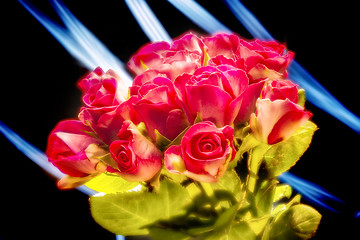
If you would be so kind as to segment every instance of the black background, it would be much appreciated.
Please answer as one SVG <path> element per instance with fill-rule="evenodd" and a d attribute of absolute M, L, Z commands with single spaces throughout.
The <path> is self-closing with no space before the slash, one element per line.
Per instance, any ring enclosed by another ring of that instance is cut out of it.
<path fill-rule="evenodd" d="M 65 118 L 75 118 L 81 104 L 80 99 L 81 95 L 75 84 L 87 71 L 63 49 L 61 45 L 16 1 L 12 1 L 3 9 L 1 35 L 2 42 L 1 55 L 2 60 L 0 105 L 0 120 L 32 144 L 42 150 L 46 148 L 47 135 L 58 121 Z M 360 117 L 359 87 L 359 54 L 357 27 L 359 23 L 356 1 L 329 2 L 325 5 L 316 4 L 312 1 L 248 1 L 243 2 L 259 19 L 276 39 L 287 44 L 288 48 L 296 53 L 296 59 L 323 85 L 351 111 Z M 7 141 L 4 137 L 0 136 L 1 161 L 0 166 L 0 218 L 0 239 L 115 239 L 114 235 L 101 228 L 93 221 L 89 212 L 87 196 L 77 191 L 61 191 L 57 189 L 53 180 Z M 314 113 L 313 121 L 319 126 L 310 148 L 290 172 L 320 185 L 346 202 L 343 213 L 333 213 L 320 207 L 316 207 L 323 215 L 323 219 L 315 239 L 355 239 L 358 235 L 359 222 L 355 221 L 351 214 L 354 209 L 360 210 L 359 163 L 360 136 L 341 122 L 307 102 L 307 108 Z M 141 46 L 148 41 L 124 3 L 120 1 L 79 1 L 63 1 L 80 21 L 86 26 L 124 62 Z M 173 38 L 190 29 L 200 33 L 203 32 L 166 1 L 147 1 Z M 199 2 L 227 26 L 244 37 L 252 38 L 220 0 L 212 1 L 200 0 Z M 32 3 L 52 18 L 60 22 L 48 1 L 34 1 Z"/>

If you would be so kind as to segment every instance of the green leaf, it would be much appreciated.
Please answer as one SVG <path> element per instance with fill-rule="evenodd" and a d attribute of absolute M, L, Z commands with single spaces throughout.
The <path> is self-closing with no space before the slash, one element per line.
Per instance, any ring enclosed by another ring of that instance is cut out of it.
<path fill-rule="evenodd" d="M 96 222 L 108 230 L 116 234 L 128 236 L 131 235 L 145 235 L 149 233 L 148 229 L 145 227 L 161 219 L 166 220 L 177 215 L 184 214 L 185 212 L 185 207 L 190 201 L 188 193 L 183 187 L 168 180 L 164 179 L 160 184 L 159 193 L 139 192 L 133 192 L 110 194 L 100 197 L 90 197 L 91 214 Z"/>
<path fill-rule="evenodd" d="M 95 177 L 86 183 L 84 184 L 89 188 L 99 192 L 108 193 L 126 192 L 134 188 L 140 184 L 137 182 L 129 182 L 125 180 L 119 176 L 110 174 L 103 173 Z"/>
<path fill-rule="evenodd" d="M 271 146 L 267 144 L 263 143 L 262 143 L 254 147 L 250 152 L 250 156 L 248 160 L 249 180 L 247 184 L 248 189 L 252 192 L 254 192 L 256 184 L 258 177 L 258 172 L 261 165 L 263 161 L 264 155 L 268 150 Z"/>
<path fill-rule="evenodd" d="M 269 149 L 264 155 L 264 160 L 266 164 L 266 168 L 268 171 L 270 177 L 275 177 L 288 170 L 295 164 L 308 148 L 312 140 L 312 136 L 317 129 L 317 125 L 310 121 L 308 121 L 297 130 L 288 140 L 272 145 Z"/>
<path fill-rule="evenodd" d="M 253 218 L 247 221 L 248 224 L 250 228 L 256 235 L 259 235 L 264 229 L 268 223 L 270 218 L 270 215 L 265 215 L 265 216 L 258 218 Z"/>
<path fill-rule="evenodd" d="M 202 66 L 207 66 L 207 64 L 210 59 L 210 57 L 205 49 L 206 48 L 201 49 L 203 50 L 203 54 L 204 58 Z"/>
<path fill-rule="evenodd" d="M 236 199 L 239 200 L 240 200 L 242 195 L 241 186 L 241 181 L 235 170 L 227 170 L 218 180 L 218 182 L 210 184 L 214 190 L 226 190 L 233 194 Z"/>
<path fill-rule="evenodd" d="M 261 214 L 270 214 L 271 211 L 273 206 L 275 191 L 277 183 L 278 182 L 273 180 L 263 181 L 263 185 L 256 195 L 256 200 L 257 212 Z"/>
<path fill-rule="evenodd" d="M 186 128 L 178 135 L 178 136 L 165 147 L 165 149 L 169 148 L 171 146 L 176 145 L 180 145 L 181 143 L 181 141 L 183 137 L 187 131 L 190 127 L 190 126 Z"/>
<path fill-rule="evenodd" d="M 254 233 L 246 222 L 239 222 L 241 223 L 234 224 L 231 228 L 229 232 L 228 237 L 227 239 L 232 240 L 255 240 L 256 238 L 256 234 Z"/>
<path fill-rule="evenodd" d="M 245 152 L 247 152 L 251 149 L 252 149 L 261 144 L 261 142 L 255 138 L 256 137 L 252 134 L 248 134 L 243 140 L 236 154 L 235 160 L 240 160 Z"/>
<path fill-rule="evenodd" d="M 318 227 L 321 218 L 321 214 L 311 207 L 307 205 L 302 204 L 298 204 L 291 207 L 277 217 L 270 231 L 269 235 L 269 239 L 285 240 L 298 239 L 308 239 L 312 237 L 315 233 Z"/>
<path fill-rule="evenodd" d="M 274 202 L 276 202 L 284 198 L 290 198 L 292 194 L 292 189 L 289 185 L 285 184 L 280 184 L 276 186 L 274 198 Z"/>
<path fill-rule="evenodd" d="M 156 129 L 153 131 L 155 132 L 156 140 L 156 145 L 160 148 L 158 149 L 163 150 L 172 142 L 169 139 L 164 136 Z"/>
<path fill-rule="evenodd" d="M 149 234 L 152 239 L 157 240 L 184 240 L 190 237 L 188 236 L 190 235 L 181 232 L 172 230 L 173 229 L 168 229 L 153 227 L 152 226 L 149 230 L 150 234 Z"/>
<path fill-rule="evenodd" d="M 214 225 L 214 231 L 219 231 L 219 232 L 223 231 L 227 234 L 230 227 L 231 226 L 235 216 L 237 213 L 239 206 L 240 203 L 238 203 L 225 210 L 217 219 Z"/>
<path fill-rule="evenodd" d="M 302 106 L 303 107 L 304 107 L 306 100 L 305 94 L 305 90 L 303 89 L 298 89 L 298 105 Z"/>

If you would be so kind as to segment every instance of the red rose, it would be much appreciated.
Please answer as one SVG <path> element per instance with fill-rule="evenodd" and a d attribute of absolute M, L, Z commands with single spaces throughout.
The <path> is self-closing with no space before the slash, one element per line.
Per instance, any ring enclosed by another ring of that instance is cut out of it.
<path fill-rule="evenodd" d="M 221 176 L 226 170 L 228 162 L 232 160 L 235 155 L 235 150 L 233 146 L 233 138 L 234 130 L 229 125 L 222 128 L 217 128 L 212 122 L 204 121 L 196 124 L 190 127 L 185 134 L 179 146 L 172 146 L 165 151 L 164 163 L 168 171 L 175 174 L 183 174 L 198 181 L 207 182 L 215 182 L 217 178 Z"/>
<path fill-rule="evenodd" d="M 138 75 L 143 73 L 148 70 L 155 70 L 165 75 L 172 80 L 184 72 L 191 73 L 203 64 L 204 58 L 203 50 L 204 46 L 203 42 L 196 36 L 190 33 L 191 34 L 186 34 L 176 39 L 170 44 L 166 42 L 159 42 L 146 45 L 140 49 L 138 53 L 131 58 L 128 64 L 129 68 Z"/>
<path fill-rule="evenodd" d="M 188 74 L 184 74 L 178 77 L 174 82 L 181 100 L 182 100 L 190 122 L 193 122 L 198 113 L 203 121 L 211 121 L 219 127 L 232 124 L 237 117 L 240 110 L 242 115 L 249 117 L 254 110 L 255 104 L 255 100 L 259 97 L 262 86 L 262 83 L 256 84 L 249 86 L 249 80 L 246 74 L 243 70 L 227 65 L 221 65 L 217 67 L 209 66 L 198 68 L 193 75 Z"/>
<path fill-rule="evenodd" d="M 109 148 L 111 155 L 118 167 L 118 170 L 111 167 L 106 168 L 109 172 L 113 172 L 119 175 L 128 181 L 145 181 L 149 180 L 161 169 L 162 163 L 162 152 L 150 141 L 140 133 L 135 125 L 130 121 L 125 121 L 120 130 L 118 136 L 119 140 L 112 142 Z"/>
<path fill-rule="evenodd" d="M 134 108 L 134 104 L 137 100 L 137 96 L 131 96 L 128 100 L 124 101 L 118 106 L 95 108 L 85 108 L 85 107 L 81 109 L 78 117 L 83 123 L 91 128 L 104 143 L 109 144 L 115 139 L 122 125 L 125 120 L 130 120 L 137 124 L 139 123 L 139 117 Z"/>
<path fill-rule="evenodd" d="M 50 162 L 58 168 L 62 172 L 74 177 L 83 177 L 98 172 L 96 169 L 98 162 L 89 160 L 85 152 L 89 145 L 93 144 L 100 145 L 101 141 L 91 136 L 92 129 L 84 125 L 80 121 L 72 120 L 67 120 L 59 123 L 58 124 L 49 135 L 46 153 Z"/>
<path fill-rule="evenodd" d="M 157 77 L 152 80 L 145 83 L 139 88 L 137 95 L 140 100 L 134 105 L 134 107 L 141 119 L 145 124 L 149 135 L 153 140 L 156 140 L 155 129 L 164 136 L 171 140 L 172 140 L 186 128 L 189 124 L 187 119 L 183 111 L 178 103 L 178 98 L 172 82 L 171 80 L 163 77 Z"/>
<path fill-rule="evenodd" d="M 256 113 L 253 113 L 250 118 L 250 126 L 253 133 L 258 139 L 266 143 L 270 144 L 274 144 L 287 139 L 302 125 L 308 120 L 312 117 L 312 113 L 304 110 L 304 108 L 292 102 L 288 98 L 282 101 L 281 99 L 272 101 L 269 99 L 262 99 L 258 98 L 256 105 Z"/>
<path fill-rule="evenodd" d="M 272 78 L 286 77 L 286 69 L 293 57 L 295 53 L 286 50 L 285 46 L 275 41 L 270 41 L 252 40 L 252 41 L 241 39 L 235 34 L 216 34 L 216 35 L 202 39 L 206 47 L 206 50 L 210 58 L 209 65 L 215 65 L 228 64 L 241 69 L 245 70 L 249 77 L 251 83 L 258 82 L 269 77 Z"/>
<path fill-rule="evenodd" d="M 84 93 L 83 102 L 89 107 L 104 107 L 115 106 L 119 104 L 124 101 L 128 94 L 126 85 L 114 71 L 110 70 L 105 73 L 103 71 L 99 66 L 85 78 L 81 80 L 78 84 Z"/>
<path fill-rule="evenodd" d="M 288 80 L 281 80 L 276 79 L 278 80 L 271 80 L 266 82 L 263 89 L 261 94 L 262 98 L 267 98 L 273 101 L 277 99 L 281 99 L 284 100 L 287 98 L 296 104 L 298 103 L 298 92 L 297 85 Z"/>

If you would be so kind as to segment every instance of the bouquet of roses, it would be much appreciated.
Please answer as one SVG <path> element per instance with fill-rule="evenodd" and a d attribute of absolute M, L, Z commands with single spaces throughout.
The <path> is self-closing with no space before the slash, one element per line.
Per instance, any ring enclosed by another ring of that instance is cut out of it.
<path fill-rule="evenodd" d="M 74 188 L 83 184 L 101 194 L 90 197 L 91 212 L 95 221 L 113 233 L 124 235 L 149 235 L 155 239 L 308 239 L 314 235 L 322 216 L 312 207 L 300 203 L 300 195 L 294 195 L 290 186 L 278 183 L 277 176 L 290 169 L 309 147 L 316 125 L 309 120 L 313 114 L 304 108 L 305 92 L 287 78 L 287 68 L 294 56 L 285 46 L 275 41 L 246 40 L 234 34 L 221 34 L 199 37 L 190 33 L 174 39 L 172 43 L 160 42 L 145 45 L 129 60 L 128 67 L 136 74 L 132 86 L 128 87 L 113 70 L 105 72 L 99 67 L 80 81 L 78 85 L 83 92 L 83 104 L 77 120 L 66 120 L 59 123 L 49 135 L 47 153 L 50 162 L 67 175 L 58 182 L 59 189 Z"/>

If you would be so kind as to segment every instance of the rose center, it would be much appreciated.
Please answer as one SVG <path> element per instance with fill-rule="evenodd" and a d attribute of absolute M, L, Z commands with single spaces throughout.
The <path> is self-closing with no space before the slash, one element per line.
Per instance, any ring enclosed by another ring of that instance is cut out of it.
<path fill-rule="evenodd" d="M 121 151 L 118 155 L 118 159 L 121 161 L 126 161 L 128 158 L 126 151 Z"/>
<path fill-rule="evenodd" d="M 199 145 L 200 151 L 205 152 L 212 152 L 216 147 L 216 146 L 215 142 L 211 139 L 206 139 L 208 140 L 202 141 Z"/>

